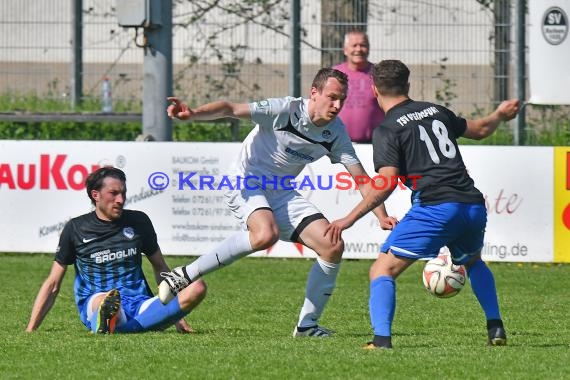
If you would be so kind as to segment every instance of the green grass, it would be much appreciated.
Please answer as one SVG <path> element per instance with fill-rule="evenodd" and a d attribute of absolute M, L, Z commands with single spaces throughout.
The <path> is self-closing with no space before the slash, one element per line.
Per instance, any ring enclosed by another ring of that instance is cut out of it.
<path fill-rule="evenodd" d="M 209 286 L 208 298 L 186 319 L 198 332 L 191 335 L 179 334 L 172 328 L 160 333 L 100 336 L 88 334 L 80 322 L 73 301 L 73 267 L 69 269 L 56 304 L 38 331 L 29 335 L 24 331 L 35 295 L 51 266 L 52 255 L 2 254 L 0 258 L 0 277 L 2 281 L 2 297 L 0 341 L 0 379 L 137 379 L 406 379 L 559 379 L 570 378 L 570 369 L 567 364 L 570 341 L 568 318 L 570 265 L 490 264 L 495 275 L 509 340 L 507 347 L 485 347 L 486 333 L 484 317 L 468 285 L 456 298 L 436 299 L 423 290 L 420 277 L 421 264 L 414 265 L 399 278 L 393 342 L 394 350 L 365 351 L 360 348 L 371 336 L 367 306 L 368 286 L 367 273 L 371 261 L 344 261 L 338 280 L 337 288 L 322 319 L 323 325 L 338 331 L 331 339 L 293 339 L 290 334 L 295 324 L 303 296 L 306 277 L 312 261 L 295 259 L 244 259 L 223 270 L 212 273 L 205 278 Z M 170 266 L 188 262 L 191 258 L 167 257 Z"/>

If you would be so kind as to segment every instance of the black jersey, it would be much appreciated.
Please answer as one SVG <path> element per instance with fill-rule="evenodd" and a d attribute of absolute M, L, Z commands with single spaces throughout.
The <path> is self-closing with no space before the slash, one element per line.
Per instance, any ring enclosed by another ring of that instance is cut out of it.
<path fill-rule="evenodd" d="M 158 246 L 156 233 L 148 216 L 143 212 L 124 209 L 122 215 L 118 220 L 110 222 L 99 219 L 94 211 L 90 213 L 71 219 L 65 226 L 61 235 L 55 258 L 58 263 L 65 265 L 74 264 L 76 272 L 74 286 L 75 297 L 77 306 L 81 310 L 85 301 L 92 295 L 99 292 L 105 292 L 115 288 L 119 290 L 122 295 L 152 295 L 142 269 L 142 254 L 151 255 L 157 251 Z"/>
<path fill-rule="evenodd" d="M 399 167 L 400 175 L 407 177 L 405 185 L 412 190 L 412 202 L 419 202 L 423 204 L 437 204 L 446 202 L 483 203 L 484 199 L 480 191 L 475 188 L 473 180 L 468 174 L 457 144 L 457 138 L 463 135 L 467 127 L 466 119 L 457 116 L 450 110 L 442 106 L 426 102 L 419 102 L 408 99 L 389 110 L 383 122 L 373 133 L 373 159 L 376 172 L 382 167 L 387 166 Z M 407 176 L 419 176 L 414 190 L 412 180 Z"/>

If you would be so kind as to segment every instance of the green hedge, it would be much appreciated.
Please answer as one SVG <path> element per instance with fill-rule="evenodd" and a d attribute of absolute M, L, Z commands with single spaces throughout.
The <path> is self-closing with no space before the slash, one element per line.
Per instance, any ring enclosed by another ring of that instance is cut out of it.
<path fill-rule="evenodd" d="M 0 122 L 0 139 L 25 140 L 90 140 L 113 141 L 134 141 L 142 130 L 142 125 L 138 122 L 112 123 L 106 122 L 39 122 L 35 123 L 15 122 Z M 229 123 L 174 123 L 173 128 L 173 141 L 232 141 L 232 130 Z M 239 126 L 238 141 L 242 141 L 250 130 L 251 126 L 245 124 Z"/>
<path fill-rule="evenodd" d="M 138 122 L 72 122 L 66 121 L 44 122 L 22 122 L 0 121 L 0 139 L 29 140 L 93 140 L 116 141 L 133 141 L 142 133 L 142 124 Z M 47 113 L 64 113 L 75 112 L 80 113 L 99 112 L 101 105 L 98 99 L 86 98 L 80 106 L 73 110 L 69 102 L 47 96 L 43 98 L 33 94 L 25 95 L 18 95 L 10 93 L 0 94 L 0 112 Z M 173 141 L 224 141 L 243 140 L 252 127 L 251 123 L 243 123 L 239 125 L 238 130 L 235 137 L 229 122 L 218 122 L 214 123 L 202 122 L 198 123 L 176 122 L 173 126 Z M 115 102 L 113 106 L 116 113 L 141 113 L 140 100 L 133 99 L 128 101 L 120 100 Z"/>
<path fill-rule="evenodd" d="M 140 123 L 131 122 L 127 123 L 97 123 L 89 122 L 85 123 L 65 122 L 47 122 L 35 123 L 13 122 L 0 122 L 0 139 L 29 140 L 105 140 L 134 141 L 136 137 L 140 134 L 141 128 Z"/>
<path fill-rule="evenodd" d="M 133 141 L 141 134 L 142 126 L 140 122 L 113 123 L 109 122 L 69 122 L 65 121 L 49 122 L 0 122 L 0 139 L 31 140 L 94 140 L 117 141 Z M 558 146 L 570 146 L 570 121 L 566 107 L 544 106 L 533 110 L 527 117 L 527 128 L 525 132 L 525 145 Z M 6 93 L 0 95 L 0 112 L 68 112 L 99 112 L 101 105 L 97 98 L 86 98 L 78 109 L 72 110 L 69 102 L 53 96 L 40 97 L 34 94 L 22 95 Z M 252 128 L 251 123 L 240 123 L 235 134 L 229 122 L 205 123 L 175 122 L 173 126 L 173 141 L 219 142 L 224 141 L 242 141 Z M 489 138 L 479 141 L 460 138 L 458 143 L 473 145 L 514 145 L 514 138 L 512 130 L 506 122 Z M 140 99 L 114 101 L 114 108 L 116 113 L 141 113 Z"/>

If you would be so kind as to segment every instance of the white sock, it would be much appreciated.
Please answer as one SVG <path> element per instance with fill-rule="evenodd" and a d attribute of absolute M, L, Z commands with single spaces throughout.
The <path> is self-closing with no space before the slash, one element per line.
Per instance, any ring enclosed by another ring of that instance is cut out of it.
<path fill-rule="evenodd" d="M 234 234 L 223 241 L 215 248 L 210 252 L 201 256 L 193 262 L 185 267 L 188 276 L 191 281 L 194 281 L 204 275 L 225 266 L 229 265 L 236 260 L 253 252 L 249 237 L 249 231 L 243 231 Z"/>
<path fill-rule="evenodd" d="M 336 279 L 339 271 L 340 264 L 327 262 L 318 257 L 311 269 L 308 278 L 304 303 L 300 313 L 298 327 L 310 327 L 316 325 L 331 295 L 336 283 Z"/>

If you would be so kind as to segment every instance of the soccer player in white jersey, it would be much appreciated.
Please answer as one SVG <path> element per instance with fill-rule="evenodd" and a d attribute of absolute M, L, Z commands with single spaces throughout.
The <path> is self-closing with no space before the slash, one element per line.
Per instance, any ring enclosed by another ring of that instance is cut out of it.
<path fill-rule="evenodd" d="M 353 177 L 367 175 L 356 155 L 350 139 L 341 120 L 337 118 L 347 94 L 348 82 L 346 75 L 338 70 L 327 68 L 320 70 L 314 78 L 309 99 L 288 97 L 268 99 L 252 103 L 233 103 L 225 101 L 217 101 L 192 109 L 177 98 L 171 97 L 167 112 L 169 117 L 185 120 L 210 120 L 228 117 L 251 120 L 257 125 L 246 138 L 230 175 L 234 177 L 234 189 L 225 194 L 228 206 L 244 226 L 244 230 L 229 237 L 210 252 L 201 256 L 189 265 L 162 274 L 164 278 L 159 287 L 159 296 L 165 304 L 179 291 L 202 276 L 227 265 L 253 252 L 269 248 L 279 239 L 301 243 L 315 251 L 319 255 L 308 276 L 305 298 L 293 336 L 325 337 L 331 335 L 331 331 L 318 325 L 318 321 L 334 288 L 344 248 L 342 239 L 334 244 L 324 233 L 329 223 L 320 211 L 292 187 L 279 187 L 282 178 L 295 178 L 306 165 L 326 155 L 334 163 L 341 163 Z M 397 223 L 396 219 L 387 216 L 385 208 L 382 204 L 375 211 L 382 229 L 390 229 Z M 248 176 L 248 186 L 238 186 L 238 180 Z M 360 185 L 360 191 L 364 197 L 368 189 Z M 258 178 L 257 183 L 252 183 L 252 179 Z"/>

